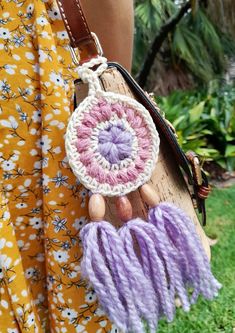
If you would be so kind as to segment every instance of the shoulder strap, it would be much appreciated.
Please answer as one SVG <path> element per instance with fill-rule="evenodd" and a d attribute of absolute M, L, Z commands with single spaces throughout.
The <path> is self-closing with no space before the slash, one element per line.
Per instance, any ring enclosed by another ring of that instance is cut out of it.
<path fill-rule="evenodd" d="M 70 39 L 71 46 L 74 48 L 78 48 L 80 52 L 80 57 L 83 63 L 88 60 L 99 55 L 99 45 L 97 45 L 97 42 L 90 30 L 82 8 L 80 0 L 56 0 L 63 20 Z"/>

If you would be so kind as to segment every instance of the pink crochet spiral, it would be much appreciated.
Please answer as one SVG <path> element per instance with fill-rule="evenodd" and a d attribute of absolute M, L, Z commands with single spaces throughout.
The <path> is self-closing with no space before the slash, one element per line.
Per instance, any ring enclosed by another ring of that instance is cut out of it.
<path fill-rule="evenodd" d="M 125 194 L 134 190 L 147 181 L 150 177 L 156 162 L 158 151 L 159 141 L 157 132 L 151 118 L 146 110 L 134 100 L 120 100 L 107 94 L 100 97 L 91 97 L 86 100 L 84 105 L 80 105 L 71 118 L 67 139 L 67 148 L 69 160 L 72 168 L 75 174 L 84 185 L 94 192 L 109 196 Z"/>

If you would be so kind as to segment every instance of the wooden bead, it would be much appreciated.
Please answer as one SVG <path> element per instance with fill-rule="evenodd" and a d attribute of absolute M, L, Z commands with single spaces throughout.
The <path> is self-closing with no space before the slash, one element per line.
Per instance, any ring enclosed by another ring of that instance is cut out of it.
<path fill-rule="evenodd" d="M 117 198 L 116 203 L 117 214 L 121 221 L 126 222 L 130 220 L 131 220 L 132 216 L 132 206 L 127 196 L 122 196 Z"/>
<path fill-rule="evenodd" d="M 93 194 L 90 198 L 88 208 L 91 221 L 100 221 L 104 220 L 105 212 L 105 201 L 102 195 L 98 194 Z"/>
<path fill-rule="evenodd" d="M 149 207 L 155 207 L 158 203 L 158 198 L 156 192 L 153 188 L 153 187 L 148 184 L 145 184 L 140 187 L 140 193 L 143 200 Z"/>

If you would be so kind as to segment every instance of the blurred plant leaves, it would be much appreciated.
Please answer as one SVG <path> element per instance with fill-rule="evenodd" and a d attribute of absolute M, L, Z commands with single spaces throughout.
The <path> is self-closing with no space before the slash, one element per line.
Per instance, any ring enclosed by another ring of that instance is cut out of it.
<path fill-rule="evenodd" d="M 191 109 L 189 110 L 190 122 L 192 122 L 199 121 L 203 112 L 205 103 L 205 101 L 202 101 Z"/>
<path fill-rule="evenodd" d="M 169 54 L 165 60 L 168 65 L 175 66 L 181 66 L 195 77 L 199 81 L 208 83 L 211 79 L 215 78 L 225 70 L 227 63 L 227 53 L 230 57 L 235 52 L 235 41 L 221 30 L 210 19 L 210 15 L 203 7 L 198 0 L 191 0 L 191 8 L 172 31 L 168 35 L 164 43 L 164 54 Z M 179 11 L 180 4 L 185 2 L 175 2 L 171 0 L 137 0 L 135 7 L 136 24 L 135 35 L 135 46 L 133 72 L 137 74 L 144 60 L 154 38 L 162 27 L 175 13 Z"/>
<path fill-rule="evenodd" d="M 213 160 L 223 167 L 231 171 L 235 168 L 235 87 L 228 85 L 219 85 L 215 83 L 209 89 L 205 89 L 190 91 L 176 91 L 167 97 L 158 97 L 157 101 L 160 107 L 165 112 L 167 120 L 171 121 L 175 128 L 178 136 L 178 140 L 184 151 L 193 150 L 197 153 L 202 156 L 205 161 L 211 161 Z"/>

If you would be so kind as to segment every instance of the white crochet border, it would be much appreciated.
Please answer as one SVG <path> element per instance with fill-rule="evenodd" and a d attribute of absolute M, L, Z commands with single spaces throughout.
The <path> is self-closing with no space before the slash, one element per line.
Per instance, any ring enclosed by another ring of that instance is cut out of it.
<path fill-rule="evenodd" d="M 76 109 L 73 113 L 69 121 L 65 138 L 65 147 L 69 163 L 75 175 L 82 184 L 88 189 L 95 193 L 110 197 L 124 195 L 134 191 L 149 180 L 155 167 L 157 160 L 159 151 L 160 139 L 154 123 L 149 113 L 145 107 L 135 100 L 127 96 L 111 92 L 99 92 L 97 96 L 88 96 Z M 151 155 L 146 164 L 145 171 L 139 174 L 138 178 L 134 181 L 123 184 L 112 186 L 106 183 L 102 184 L 98 182 L 93 178 L 86 174 L 86 168 L 79 160 L 79 153 L 76 146 L 77 138 L 77 128 L 84 116 L 84 112 L 91 109 L 93 105 L 97 104 L 98 99 L 103 98 L 110 103 L 124 103 L 140 113 L 144 119 L 150 131 L 152 143 Z"/>

